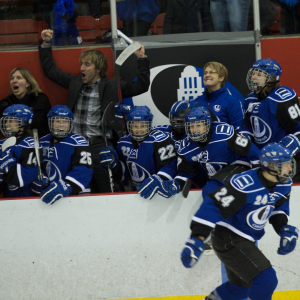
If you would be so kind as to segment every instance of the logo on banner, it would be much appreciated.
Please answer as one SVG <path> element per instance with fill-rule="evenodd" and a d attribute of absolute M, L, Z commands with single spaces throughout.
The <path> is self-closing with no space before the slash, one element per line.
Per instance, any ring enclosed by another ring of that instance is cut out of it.
<path fill-rule="evenodd" d="M 195 66 L 174 64 L 169 64 L 167 65 L 163 65 L 152 68 L 150 74 L 150 86 L 147 92 L 131 98 L 124 99 L 123 103 L 129 105 L 147 105 L 150 109 L 154 116 L 153 125 L 158 125 L 169 124 L 168 115 L 171 107 L 176 101 L 187 100 L 191 100 L 195 99 L 203 94 L 205 90 L 205 87 L 203 83 L 203 69 Z M 225 86 L 230 94 L 241 101 L 243 106 L 244 98 L 237 89 L 228 82 L 227 81 Z M 214 107 L 217 112 L 221 107 L 217 105 Z"/>

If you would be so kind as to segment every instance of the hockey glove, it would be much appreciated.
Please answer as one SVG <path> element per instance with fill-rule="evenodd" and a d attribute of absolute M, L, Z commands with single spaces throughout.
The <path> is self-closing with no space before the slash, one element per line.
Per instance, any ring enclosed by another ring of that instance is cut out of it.
<path fill-rule="evenodd" d="M 115 117 L 118 119 L 123 119 L 125 115 L 128 115 L 131 111 L 131 106 L 127 105 L 122 105 L 124 104 L 119 105 L 119 102 L 116 102 L 115 105 Z"/>
<path fill-rule="evenodd" d="M 162 180 L 160 176 L 156 175 L 152 175 L 152 176 L 148 178 L 141 184 L 137 187 L 137 190 L 140 195 L 146 199 L 147 199 L 151 200 L 154 196 L 157 193 L 162 196 L 166 198 L 169 198 L 174 195 L 180 192 L 180 186 L 178 182 L 174 180 L 168 180 L 166 181 Z"/>
<path fill-rule="evenodd" d="M 194 266 L 197 262 L 204 251 L 204 244 L 202 240 L 197 238 L 190 238 L 186 243 L 184 248 L 181 254 L 181 260 L 183 264 L 186 268 L 190 268 Z"/>
<path fill-rule="evenodd" d="M 299 229 L 293 226 L 287 225 L 286 225 L 281 228 L 279 233 L 281 237 L 280 241 L 280 245 L 277 252 L 278 254 L 283 255 L 289 254 L 291 252 L 295 249 L 297 240 L 298 238 Z"/>
<path fill-rule="evenodd" d="M 113 168 L 117 165 L 117 164 L 119 160 L 118 154 L 112 146 L 107 147 L 109 148 L 105 148 L 101 149 L 100 154 L 100 162 L 102 167 L 106 169 L 108 169 L 108 165 L 110 164 L 112 169 Z"/>
<path fill-rule="evenodd" d="M 61 179 L 57 182 L 52 182 L 47 188 L 42 191 L 41 196 L 42 201 L 48 204 L 54 204 L 54 202 L 64 197 L 67 197 L 70 193 L 71 195 L 72 190 L 71 186 L 66 182 L 63 180 Z"/>
<path fill-rule="evenodd" d="M 31 187 L 32 192 L 38 195 L 40 195 L 43 190 L 48 187 L 49 183 L 49 181 L 48 177 L 43 174 L 42 175 L 42 179 L 40 180 L 38 176 L 30 185 L 30 189 Z"/>
<path fill-rule="evenodd" d="M 292 151 L 293 156 L 294 155 L 299 152 L 300 152 L 300 143 L 297 137 L 292 134 L 290 134 L 286 136 L 278 143 Z"/>
<path fill-rule="evenodd" d="M 11 151 L 11 149 L 8 149 L 3 152 L 1 152 L 0 157 L 0 173 L 6 174 L 12 166 L 16 164 L 16 159 L 12 156 Z"/>

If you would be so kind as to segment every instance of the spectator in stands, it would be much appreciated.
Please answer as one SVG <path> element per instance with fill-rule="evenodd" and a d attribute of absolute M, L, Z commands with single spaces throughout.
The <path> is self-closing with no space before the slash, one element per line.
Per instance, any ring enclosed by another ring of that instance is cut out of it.
<path fill-rule="evenodd" d="M 45 75 L 60 85 L 68 89 L 68 94 L 66 104 L 74 114 L 74 127 L 73 132 L 81 135 L 88 139 L 90 143 L 93 163 L 93 177 L 90 186 L 92 192 L 110 192 L 110 187 L 108 174 L 107 170 L 103 169 L 100 164 L 99 155 L 100 150 L 104 147 L 104 140 L 102 136 L 102 130 L 100 126 L 101 117 L 104 110 L 110 102 L 116 103 L 119 99 L 118 97 L 117 78 L 107 79 L 108 60 L 106 56 L 100 51 L 96 49 L 90 49 L 83 52 L 79 58 L 81 65 L 81 72 L 76 75 L 72 75 L 57 68 L 55 63 L 52 58 L 51 40 L 53 35 L 53 30 L 43 30 L 41 36 L 44 41 L 39 49 L 41 62 Z M 131 82 L 120 80 L 120 91 L 123 98 L 135 96 L 143 93 L 148 90 L 150 83 L 150 79 L 149 60 L 145 54 L 144 45 L 136 51 L 138 70 L 137 81 Z M 107 138 L 110 146 L 112 145 L 113 135 L 113 131 L 120 137 L 122 134 L 121 124 L 116 120 L 111 120 L 111 126 L 108 127 Z"/>
<path fill-rule="evenodd" d="M 39 0 L 38 3 L 42 19 L 48 23 L 49 28 L 54 29 L 54 34 L 52 42 L 52 46 L 63 46 L 67 44 L 72 45 L 78 45 L 82 43 L 82 40 L 77 29 L 76 24 L 76 19 L 78 15 L 76 8 L 76 4 L 71 0 Z"/>
<path fill-rule="evenodd" d="M 100 11 L 101 1 L 99 0 L 88 0 L 89 11 L 90 15 L 94 17 L 95 18 L 100 18 L 101 16 Z"/>
<path fill-rule="evenodd" d="M 200 0 L 190 1 L 174 0 L 168 2 L 167 10 L 164 21 L 164 28 L 163 33 L 166 34 L 182 33 L 201 32 L 203 31 L 208 32 L 214 31 L 213 21 L 211 15 L 209 8 L 208 0 Z"/>
<path fill-rule="evenodd" d="M 119 19 L 123 21 L 123 28 L 121 29 L 123 33 L 130 37 L 137 36 L 143 36 L 147 35 L 152 23 L 154 22 L 159 12 L 159 0 L 125 0 L 117 2 L 117 14 Z"/>
<path fill-rule="evenodd" d="M 300 33 L 300 1 L 298 0 L 271 0 L 282 7 L 281 8 L 280 16 L 281 22 L 281 34 L 283 35 Z"/>
<path fill-rule="evenodd" d="M 214 25 L 214 30 L 218 32 L 239 31 L 246 31 L 248 24 L 248 16 L 249 8 L 251 0 L 210 0 L 210 9 Z"/>
<path fill-rule="evenodd" d="M 234 126 L 237 130 L 243 120 L 243 112 L 242 105 L 239 100 L 234 97 L 229 93 L 225 87 L 226 82 L 228 78 L 228 72 L 225 66 L 218 62 L 208 62 L 204 67 L 203 79 L 206 89 L 204 93 L 193 101 L 198 101 L 200 105 L 210 108 L 217 117 L 222 121 Z"/>
<path fill-rule="evenodd" d="M 268 35 L 269 33 L 269 27 L 273 25 L 273 24 L 276 19 L 277 11 L 277 7 L 273 1 L 274 0 L 265 0 L 259 2 L 260 20 L 260 26 L 261 34 L 264 35 Z M 248 30 L 253 31 L 254 29 L 253 4 L 251 0 L 248 17 Z"/>
<path fill-rule="evenodd" d="M 25 104 L 32 109 L 34 114 L 31 126 L 31 128 L 37 128 L 38 130 L 39 138 L 49 133 L 49 130 L 47 120 L 47 115 L 51 108 L 50 102 L 47 96 L 43 93 L 38 84 L 32 75 L 27 69 L 23 68 L 14 68 L 9 75 L 10 93 L 6 98 L 0 101 L 0 117 L 2 117 L 4 110 L 9 106 L 16 104 Z"/>

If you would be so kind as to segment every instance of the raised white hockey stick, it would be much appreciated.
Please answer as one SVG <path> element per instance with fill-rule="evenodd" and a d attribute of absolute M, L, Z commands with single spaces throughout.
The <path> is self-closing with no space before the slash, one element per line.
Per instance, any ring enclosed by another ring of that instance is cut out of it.
<path fill-rule="evenodd" d="M 111 101 L 106 108 L 104 112 L 102 117 L 101 124 L 103 136 L 105 143 L 105 147 L 108 148 L 106 133 L 106 128 L 107 124 L 113 120 L 114 120 L 115 114 L 114 105 Z M 110 182 L 111 191 L 113 194 L 114 190 L 114 186 L 113 177 L 111 169 L 110 164 L 108 164 L 108 170 Z"/>
<path fill-rule="evenodd" d="M 2 152 L 6 150 L 7 148 L 15 145 L 16 144 L 16 140 L 17 140 L 15 136 L 14 136 L 7 138 L 3 143 L 1 147 Z"/>
<path fill-rule="evenodd" d="M 120 31 L 118 30 L 116 30 L 119 37 L 123 38 L 126 42 L 126 43 L 131 44 L 127 47 L 126 47 L 118 57 L 115 63 L 121 66 L 129 56 L 131 56 L 136 50 L 140 49 L 142 45 L 138 42 L 134 42 L 128 37 Z"/>
<path fill-rule="evenodd" d="M 36 129 L 32 129 L 34 141 L 34 145 L 36 157 L 38 168 L 39 169 L 38 176 L 39 179 L 42 183 L 42 175 L 41 164 L 39 152 L 39 147 L 38 130 Z"/>

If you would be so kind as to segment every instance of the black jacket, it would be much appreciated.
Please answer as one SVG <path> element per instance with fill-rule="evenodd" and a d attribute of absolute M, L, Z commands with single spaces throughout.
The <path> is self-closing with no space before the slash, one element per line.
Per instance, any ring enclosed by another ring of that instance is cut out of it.
<path fill-rule="evenodd" d="M 31 126 L 32 129 L 37 128 L 39 137 L 45 136 L 50 132 L 48 126 L 47 115 L 51 108 L 50 102 L 47 96 L 43 93 L 39 93 L 37 97 L 33 92 L 25 95 L 22 99 L 17 99 L 14 95 L 10 95 L 4 99 L 0 100 L 0 117 L 2 117 L 5 109 L 9 106 L 16 104 L 24 104 L 28 106 L 32 109 L 33 113 L 33 120 Z"/>
<path fill-rule="evenodd" d="M 52 58 L 52 51 L 51 47 L 43 48 L 39 47 L 40 58 L 43 70 L 45 75 L 55 82 L 68 90 L 66 105 L 73 111 L 81 89 L 83 85 L 81 72 L 75 76 L 68 73 L 57 68 L 55 63 Z M 123 98 L 132 97 L 143 93 L 148 90 L 150 83 L 150 71 L 149 67 L 150 63 L 147 58 L 137 60 L 138 64 L 138 68 L 137 81 L 125 81 L 121 79 L 120 84 Z M 108 104 L 111 102 L 115 103 L 119 101 L 118 99 L 117 78 L 109 78 L 111 79 L 106 78 L 101 78 L 99 85 L 99 99 L 101 106 L 101 110 L 104 111 Z M 120 138 L 122 134 L 120 121 L 115 119 L 110 125 Z"/>
<path fill-rule="evenodd" d="M 168 4 L 164 21 L 163 30 L 163 34 L 186 33 L 200 32 L 202 31 L 209 32 L 214 31 L 214 28 L 209 6 L 208 4 L 208 0 L 188 0 L 188 4 L 186 0 L 173 0 L 168 2 Z"/>

